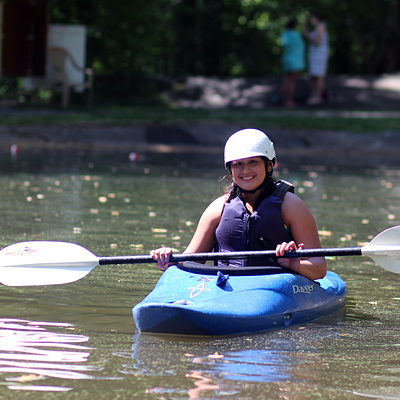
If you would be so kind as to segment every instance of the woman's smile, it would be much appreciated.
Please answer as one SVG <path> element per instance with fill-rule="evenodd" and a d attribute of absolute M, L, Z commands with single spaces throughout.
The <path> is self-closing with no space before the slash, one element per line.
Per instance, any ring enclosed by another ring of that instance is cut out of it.
<path fill-rule="evenodd" d="M 253 179 L 254 179 L 255 176 L 254 175 L 249 177 L 247 176 L 243 176 L 239 179 L 241 179 L 245 181 L 249 181 Z"/>

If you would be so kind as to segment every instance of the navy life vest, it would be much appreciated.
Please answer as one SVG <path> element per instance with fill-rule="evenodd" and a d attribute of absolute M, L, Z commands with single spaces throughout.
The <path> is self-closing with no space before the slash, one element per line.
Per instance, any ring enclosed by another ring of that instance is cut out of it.
<path fill-rule="evenodd" d="M 240 197 L 236 197 L 229 202 L 225 202 L 220 222 L 215 232 L 215 251 L 224 252 L 253 250 L 274 250 L 279 243 L 292 241 L 293 239 L 291 235 L 284 223 L 281 209 L 282 201 L 287 191 L 294 192 L 294 186 L 284 181 L 277 181 L 275 184 L 275 190 L 259 204 L 252 214 L 248 212 L 243 201 Z M 278 265 L 275 259 L 249 259 L 245 260 L 229 260 L 229 266 L 234 266 L 241 267 L 245 266 Z M 222 266 L 228 265 L 228 261 L 218 261 L 217 265 Z"/>

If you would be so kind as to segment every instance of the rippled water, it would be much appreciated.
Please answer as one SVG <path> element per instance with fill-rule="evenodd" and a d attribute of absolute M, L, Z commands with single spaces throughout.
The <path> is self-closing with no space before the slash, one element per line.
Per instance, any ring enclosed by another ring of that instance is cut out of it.
<path fill-rule="evenodd" d="M 308 325 L 251 335 L 217 338 L 189 338 L 136 334 L 130 309 L 153 288 L 161 273 L 152 265 L 98 266 L 86 277 L 74 283 L 54 286 L 19 287 L 0 286 L 0 396 L 16 398 L 96 398 L 185 399 L 192 398 L 227 399 L 350 399 L 369 398 L 400 399 L 400 313 L 400 276 L 386 271 L 366 257 L 343 257 L 328 260 L 329 266 L 346 281 L 349 291 L 346 311 Z M 220 194 L 218 177 L 225 173 L 213 155 L 142 155 L 138 162 L 132 164 L 125 154 L 101 154 L 40 151 L 12 158 L 7 154 L 0 154 L 0 247 L 28 240 L 66 241 L 79 244 L 100 256 L 146 254 L 150 249 L 168 243 L 181 252 L 190 239 L 199 216 L 209 201 Z M 400 225 L 400 172 L 396 169 L 333 170 L 318 166 L 293 166 L 283 164 L 278 175 L 296 184 L 297 192 L 311 208 L 316 218 L 324 247 L 357 246 L 366 244 L 379 232 L 391 226 Z"/>

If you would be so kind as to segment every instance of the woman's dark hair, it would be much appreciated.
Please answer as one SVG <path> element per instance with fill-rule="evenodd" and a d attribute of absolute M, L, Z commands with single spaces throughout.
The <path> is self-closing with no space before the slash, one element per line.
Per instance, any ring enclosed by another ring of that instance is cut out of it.
<path fill-rule="evenodd" d="M 324 19 L 322 15 L 319 11 L 313 10 L 310 14 L 310 16 L 314 16 L 315 17 L 320 21 L 324 21 Z"/>
<path fill-rule="evenodd" d="M 286 26 L 287 29 L 295 29 L 297 25 L 297 20 L 295 18 L 291 18 L 288 22 Z"/>

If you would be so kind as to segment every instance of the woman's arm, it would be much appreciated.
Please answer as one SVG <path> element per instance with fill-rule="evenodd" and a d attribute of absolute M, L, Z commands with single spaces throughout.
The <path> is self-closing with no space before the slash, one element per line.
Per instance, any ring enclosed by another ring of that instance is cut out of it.
<path fill-rule="evenodd" d="M 323 23 L 319 23 L 316 29 L 316 35 L 314 39 L 312 39 L 312 42 L 316 45 L 318 46 L 321 43 L 322 39 L 323 36 L 326 30 L 325 26 Z"/>
<path fill-rule="evenodd" d="M 219 224 L 224 205 L 226 200 L 226 196 L 221 196 L 212 202 L 206 209 L 203 213 L 199 221 L 198 225 L 191 241 L 186 249 L 183 253 L 192 253 L 207 252 L 212 251 L 214 244 L 214 233 Z"/>
<path fill-rule="evenodd" d="M 212 251 L 214 244 L 214 233 L 220 221 L 223 208 L 226 200 L 226 196 L 221 196 L 210 204 L 203 213 L 200 219 L 193 237 L 184 253 L 195 253 Z M 169 247 L 163 247 L 158 249 L 150 251 L 150 255 L 157 261 L 158 268 L 163 271 L 167 269 L 170 265 L 169 260 L 173 250 Z"/>
<path fill-rule="evenodd" d="M 290 250 L 294 250 L 298 248 L 320 248 L 321 245 L 316 224 L 314 219 L 310 211 L 302 200 L 294 194 L 288 192 L 285 196 L 282 205 L 282 213 L 285 224 L 289 228 L 294 241 L 289 243 L 283 243 L 277 246 L 277 256 L 283 256 L 284 252 Z M 284 267 L 289 268 L 302 275 L 312 280 L 319 279 L 324 277 L 327 269 L 326 265 L 326 261 L 324 257 L 300 258 L 283 258 L 278 259 L 279 264 Z"/>

